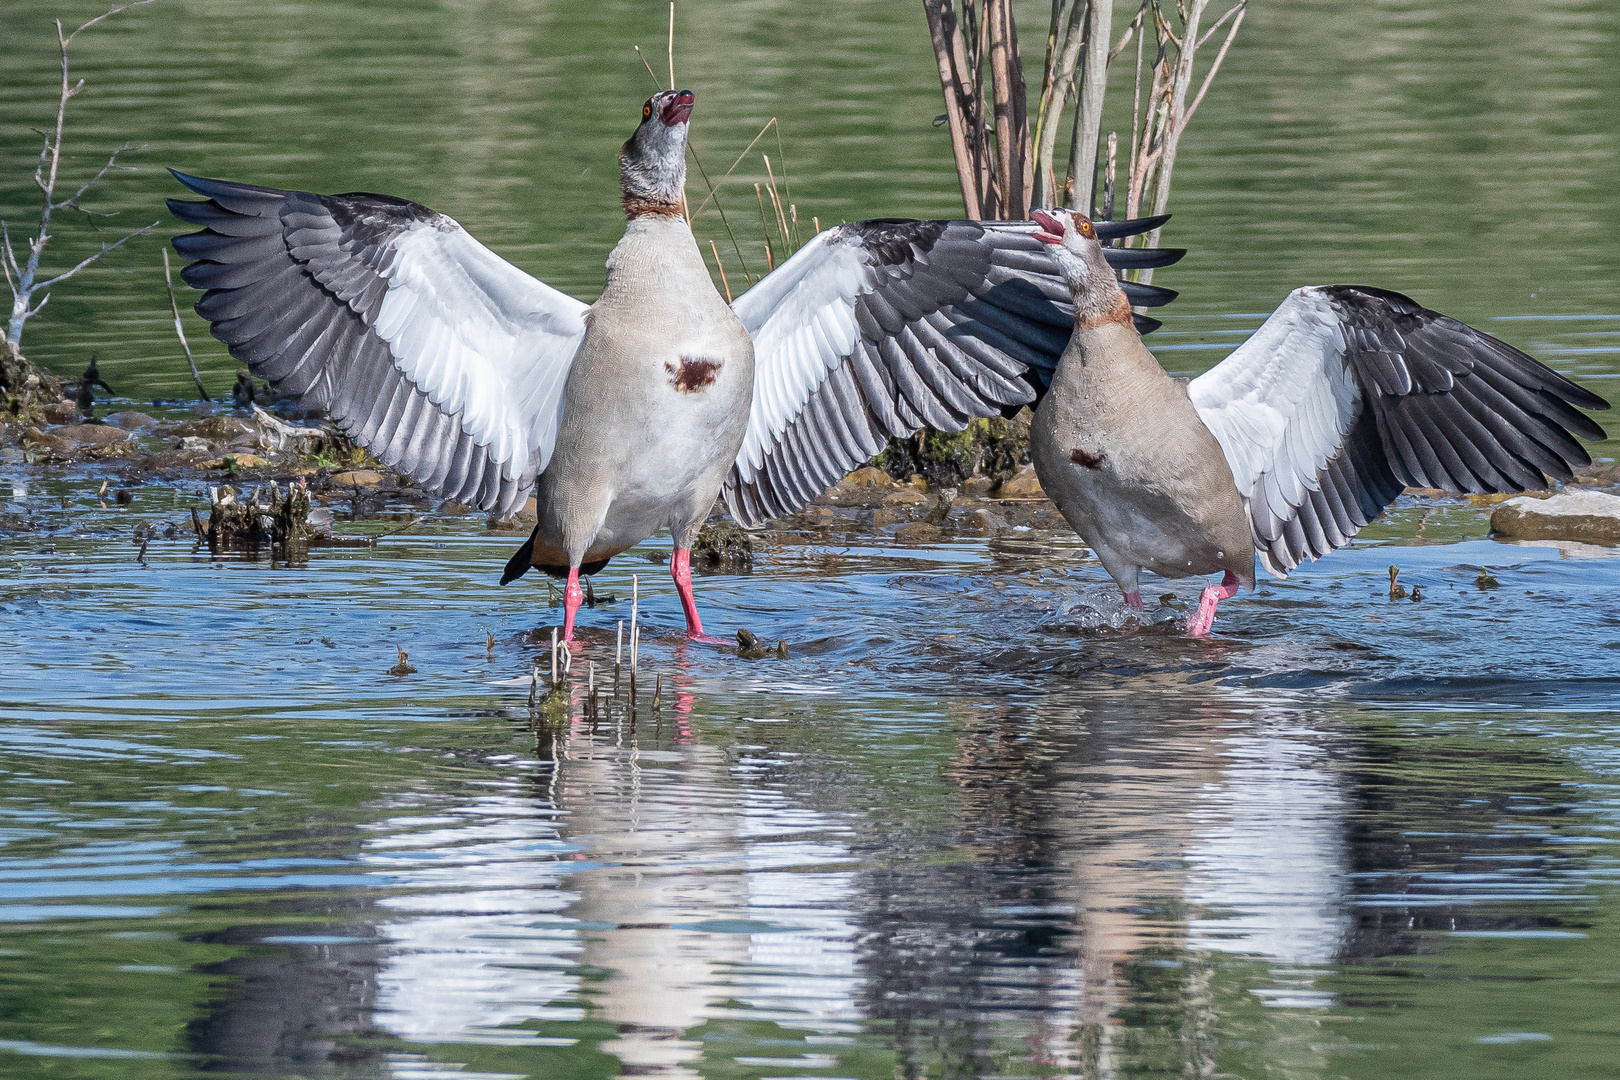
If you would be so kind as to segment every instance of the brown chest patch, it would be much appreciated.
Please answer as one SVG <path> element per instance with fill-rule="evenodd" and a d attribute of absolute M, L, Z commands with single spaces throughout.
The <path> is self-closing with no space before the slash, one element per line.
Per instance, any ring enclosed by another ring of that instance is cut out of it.
<path fill-rule="evenodd" d="M 1082 449 L 1076 448 L 1071 450 L 1070 457 L 1071 461 L 1088 469 L 1099 470 L 1107 460 L 1107 455 L 1103 453 L 1092 453 Z"/>
<path fill-rule="evenodd" d="M 698 393 L 716 380 L 722 366 L 721 361 L 702 358 L 682 357 L 677 365 L 666 362 L 665 366 L 671 377 L 671 382 L 675 390 L 682 393 Z"/>

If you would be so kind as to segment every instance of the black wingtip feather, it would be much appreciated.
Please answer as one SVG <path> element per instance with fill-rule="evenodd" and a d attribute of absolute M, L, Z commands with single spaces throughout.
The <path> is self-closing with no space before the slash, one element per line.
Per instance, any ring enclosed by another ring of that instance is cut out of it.
<path fill-rule="evenodd" d="M 1099 240 L 1110 240 L 1145 233 L 1161 227 L 1170 220 L 1171 214 L 1162 215 L 1118 221 L 1094 221 L 1093 224 Z"/>

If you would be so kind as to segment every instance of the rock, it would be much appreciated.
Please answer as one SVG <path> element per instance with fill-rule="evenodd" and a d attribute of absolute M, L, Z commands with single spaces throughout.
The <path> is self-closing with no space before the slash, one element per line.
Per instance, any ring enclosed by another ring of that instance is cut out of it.
<path fill-rule="evenodd" d="M 1620 496 L 1585 489 L 1564 491 L 1545 499 L 1522 496 L 1505 501 L 1492 513 L 1491 526 L 1495 532 L 1520 539 L 1539 540 L 1565 540 L 1609 546 L 1620 544 Z"/>
<path fill-rule="evenodd" d="M 987 495 L 995 486 L 993 478 L 986 476 L 975 476 L 964 481 L 961 487 L 961 493 L 966 497 L 981 498 Z"/>
<path fill-rule="evenodd" d="M 840 482 L 840 486 L 857 487 L 892 487 L 895 483 L 894 479 L 887 473 L 877 468 L 867 466 L 850 473 Z"/>
<path fill-rule="evenodd" d="M 731 521 L 721 521 L 704 525 L 692 548 L 692 561 L 712 567 L 722 566 L 733 569 L 747 569 L 753 566 L 753 544 L 747 533 Z"/>
<path fill-rule="evenodd" d="M 927 501 L 925 495 L 915 488 L 909 487 L 899 487 L 892 491 L 885 494 L 883 500 L 884 504 L 905 506 L 913 505 Z"/>
<path fill-rule="evenodd" d="M 130 431 L 142 431 L 155 427 L 159 421 L 149 415 L 135 410 L 129 410 L 110 414 L 104 418 L 104 424 Z"/>
<path fill-rule="evenodd" d="M 1528 496 L 1534 498 L 1546 498 L 1550 493 L 1546 491 L 1538 491 L 1523 493 L 1498 493 L 1468 494 L 1464 496 L 1469 506 L 1478 507 L 1496 506 L 1515 498 L 1520 498 Z M 1448 497 L 1455 498 L 1455 494 Z"/>
<path fill-rule="evenodd" d="M 176 448 L 177 450 L 192 454 L 212 452 L 213 446 L 207 439 L 196 436 L 185 436 L 180 438 L 179 442 Z"/>
<path fill-rule="evenodd" d="M 65 399 L 59 402 L 46 405 L 41 409 L 41 415 L 49 423 L 58 425 L 79 423 L 82 417 L 75 403 Z"/>
<path fill-rule="evenodd" d="M 530 531 L 538 520 L 537 498 L 530 496 L 522 507 L 506 520 L 497 520 L 492 513 L 487 522 L 487 528 L 500 532 Z"/>
<path fill-rule="evenodd" d="M 1033 498 L 1044 497 L 1044 492 L 1032 466 L 1025 466 L 1013 477 L 1003 482 L 997 490 L 998 498 Z"/>
<path fill-rule="evenodd" d="M 193 436 L 216 442 L 226 442 L 245 436 L 256 436 L 258 430 L 255 426 L 237 418 L 228 416 L 212 416 L 204 419 L 183 422 L 175 426 L 169 433 L 173 436 L 182 438 Z"/>
<path fill-rule="evenodd" d="M 903 510 L 887 507 L 879 507 L 873 511 L 871 524 L 875 528 L 880 528 L 907 520 L 907 515 Z"/>
<path fill-rule="evenodd" d="M 1008 527 L 1008 523 L 1006 519 L 986 509 L 981 508 L 973 511 L 966 516 L 959 528 L 965 531 L 992 535 Z"/>
<path fill-rule="evenodd" d="M 24 434 L 22 439 L 25 449 L 36 454 L 44 454 L 52 456 L 67 454 L 75 444 L 72 440 L 60 437 L 56 432 L 44 433 L 36 428 L 29 428 Z"/>
<path fill-rule="evenodd" d="M 268 460 L 258 455 L 246 453 L 226 456 L 203 462 L 200 467 L 207 469 L 261 468 L 271 464 Z"/>
<path fill-rule="evenodd" d="M 938 541 L 944 538 L 940 528 L 927 522 L 911 522 L 900 526 L 895 531 L 895 539 L 907 542 L 925 543 Z"/>
<path fill-rule="evenodd" d="M 61 439 L 65 439 L 80 445 L 99 447 L 109 446 L 129 441 L 133 437 L 129 432 L 119 428 L 96 424 L 78 424 L 55 429 L 51 434 Z"/>
<path fill-rule="evenodd" d="M 379 471 L 362 469 L 342 472 L 332 475 L 330 479 L 331 490 L 339 492 L 359 488 L 375 487 L 383 483 L 384 477 Z"/>

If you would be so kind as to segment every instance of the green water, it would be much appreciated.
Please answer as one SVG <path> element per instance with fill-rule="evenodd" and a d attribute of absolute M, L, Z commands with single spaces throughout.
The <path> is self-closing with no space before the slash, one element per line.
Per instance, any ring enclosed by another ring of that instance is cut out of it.
<path fill-rule="evenodd" d="M 600 575 L 597 587 L 623 595 L 641 574 L 648 668 L 666 675 L 662 702 L 537 739 L 527 724 L 529 675 L 556 616 L 539 584 L 493 585 L 513 543 L 466 519 L 435 519 L 372 550 L 319 550 L 303 565 L 211 559 L 179 534 L 136 554 L 135 523 L 182 523 L 200 488 L 137 486 L 128 508 L 94 497 L 110 466 L 31 470 L 7 460 L 0 573 L 0 1075 L 23 1077 L 988 1077 L 993 1076 L 1594 1077 L 1620 1074 L 1620 741 L 1615 562 L 1493 542 L 1480 512 L 1401 505 L 1350 549 L 1225 607 L 1215 642 L 1076 631 L 1075 605 L 1106 595 L 1106 577 L 1061 535 L 1034 557 L 967 540 L 917 548 L 841 527 L 778 538 L 750 575 L 707 575 L 697 586 L 708 624 L 790 642 L 790 660 L 753 663 L 680 643 L 681 616 L 652 541 Z M 1213 364 L 1296 285 L 1343 280 L 1400 289 L 1525 348 L 1611 397 L 1620 397 L 1619 9 L 1609 3 L 1414 3 L 1258 3 L 1183 146 L 1167 240 L 1193 252 L 1156 280 L 1183 291 L 1153 345 L 1178 372 Z M 161 197 L 179 193 L 161 166 L 283 186 L 397 193 L 448 213 L 519 265 L 588 300 L 620 227 L 612 157 L 652 84 L 630 45 L 663 67 L 662 4 L 161 2 L 90 30 L 73 48 L 86 89 L 69 114 L 70 178 L 125 140 L 146 145 L 90 206 L 120 213 L 104 230 L 162 220 Z M 960 211 L 919 4 L 756 2 L 683 6 L 676 31 L 678 80 L 698 91 L 693 146 L 716 178 L 773 115 L 801 221 Z M 23 339 L 31 356 L 67 373 L 99 351 L 105 378 L 131 402 L 190 396 L 153 240 L 134 243 L 57 293 Z M 54 107 L 54 13 L 85 19 L 102 7 L 0 0 L 0 216 L 26 232 L 35 137 Z M 721 191 L 748 266 L 762 265 L 753 157 Z M 610 665 L 621 604 L 585 613 L 581 661 Z M 205 380 L 223 392 L 236 367 L 191 317 Z M 47 265 L 83 256 L 100 240 L 69 216 Z M 1389 563 L 1429 595 L 1421 605 L 1386 600 Z M 1040 44 L 1041 7 L 1019 4 L 1027 47 Z M 394 679 L 398 646 L 419 671 Z M 708 213 L 699 235 L 731 243 Z M 1486 564 L 1502 588 L 1474 587 Z"/>

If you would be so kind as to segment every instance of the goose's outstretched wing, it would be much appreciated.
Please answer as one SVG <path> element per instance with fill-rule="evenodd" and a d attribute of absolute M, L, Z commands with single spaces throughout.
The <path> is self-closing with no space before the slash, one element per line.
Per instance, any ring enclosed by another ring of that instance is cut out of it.
<path fill-rule="evenodd" d="M 883 219 L 845 224 L 821 233 L 732 304 L 754 340 L 755 382 L 750 417 L 741 451 L 723 491 L 732 515 L 749 527 L 801 508 L 882 449 L 890 437 L 907 435 L 926 425 L 945 431 L 962 430 L 972 418 L 994 416 L 1032 402 L 1043 392 L 1071 334 L 1073 317 L 1067 286 L 1031 223 Z M 1120 268 L 1169 266 L 1184 254 L 1182 250 L 1104 248 L 1111 265 Z M 1166 288 L 1122 282 L 1133 306 L 1162 306 L 1177 295 Z M 1104 240 L 1149 231 L 1165 218 L 1096 224 Z M 1146 333 L 1160 324 L 1138 315 L 1138 328 Z"/>
<path fill-rule="evenodd" d="M 1321 286 L 1297 289 L 1239 349 L 1187 387 L 1193 404 L 1221 445 L 1248 511 L 1259 557 L 1275 576 L 1344 545 L 1409 485 L 1479 493 L 1533 490 L 1591 460 L 1576 438 L 1603 439 L 1603 429 L 1576 409 L 1608 409 L 1608 403 L 1520 351 L 1459 321 L 1424 308 L 1404 295 L 1370 287 Z"/>
<path fill-rule="evenodd" d="M 353 440 L 430 490 L 504 517 L 520 506 L 551 455 L 560 419 L 563 385 L 584 329 L 585 305 L 541 283 L 484 247 L 450 218 L 403 199 L 360 193 L 325 196 L 173 174 L 208 201 L 167 200 L 173 214 L 205 229 L 173 240 L 176 251 L 194 261 L 181 272 L 185 282 L 207 291 L 195 307 L 234 356 L 280 391 L 296 394 L 305 407 L 325 410 Z"/>

